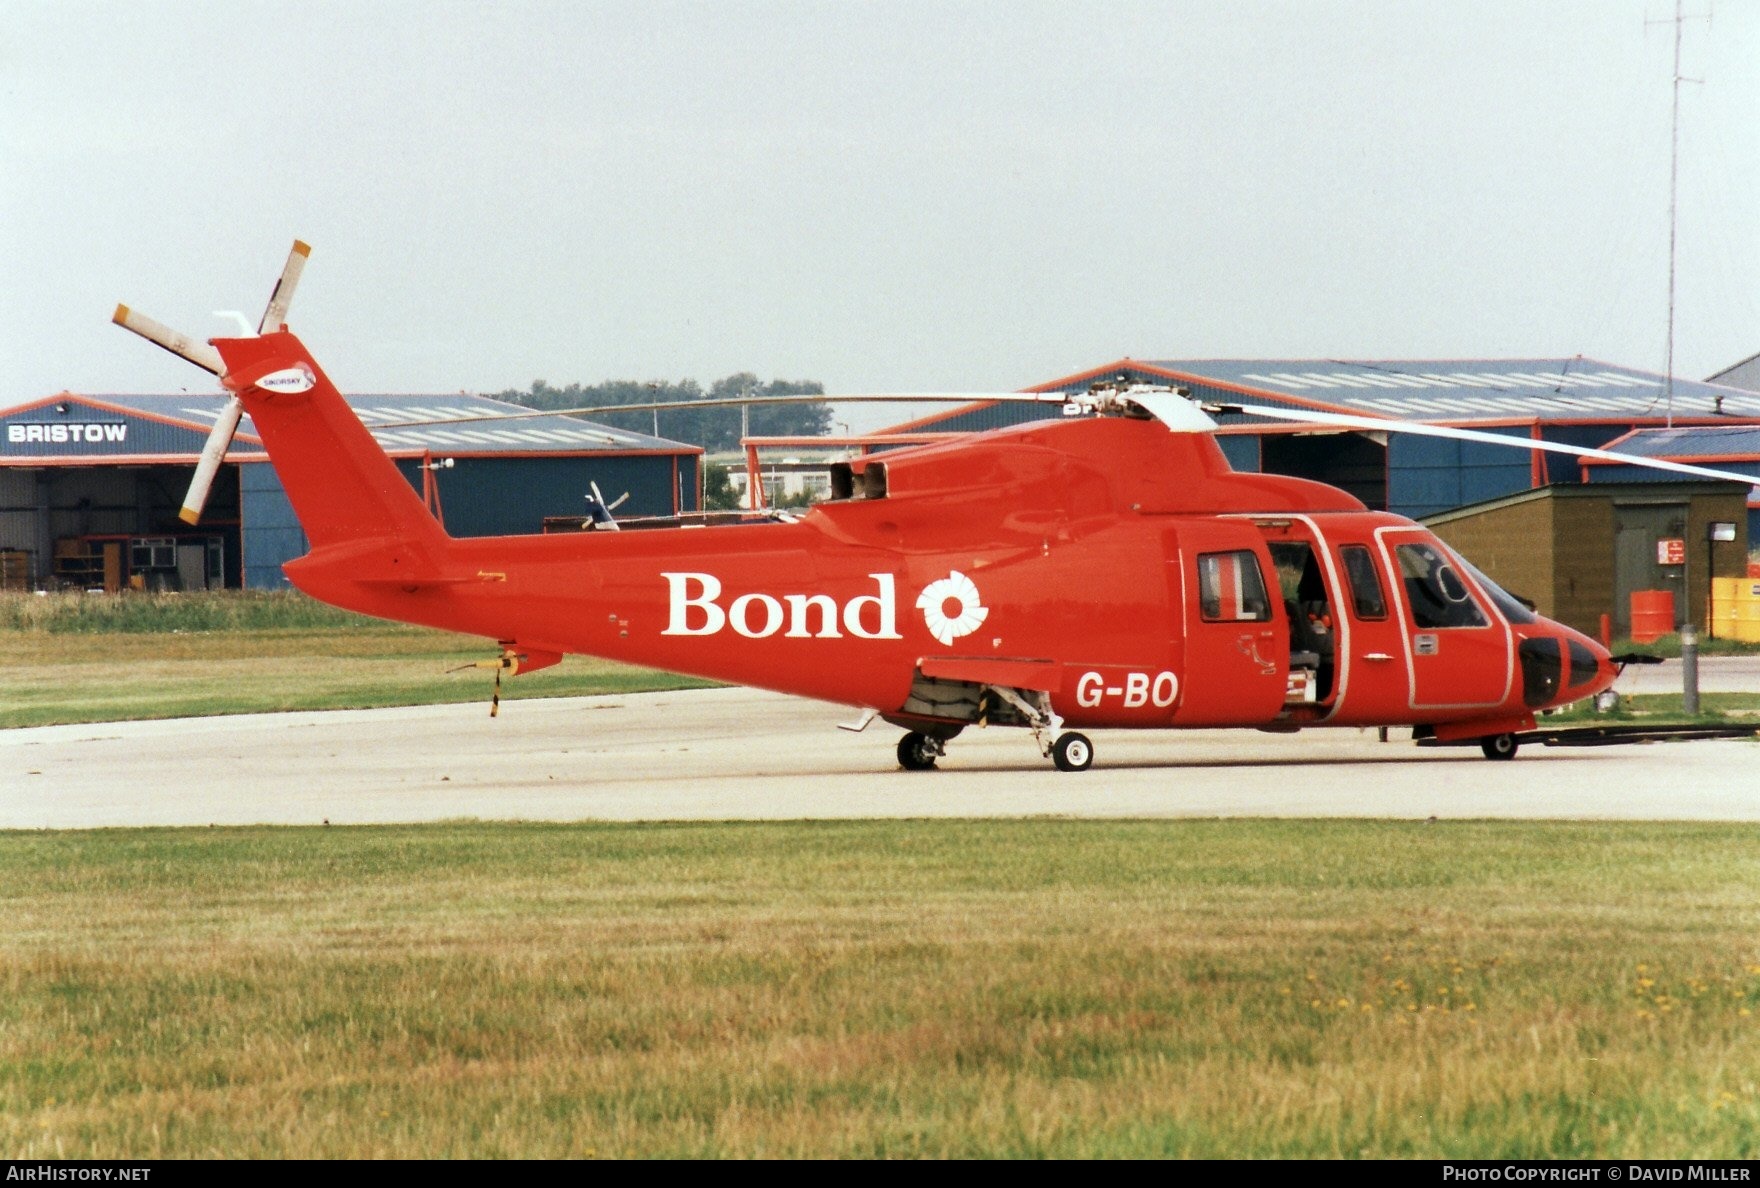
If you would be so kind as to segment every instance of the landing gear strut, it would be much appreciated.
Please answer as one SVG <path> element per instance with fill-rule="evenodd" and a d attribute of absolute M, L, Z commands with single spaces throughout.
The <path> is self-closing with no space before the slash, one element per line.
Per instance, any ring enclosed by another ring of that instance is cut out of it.
<path fill-rule="evenodd" d="M 1058 770 L 1068 772 L 1087 770 L 1092 765 L 1094 750 L 1091 741 L 1084 735 L 1074 732 L 1062 733 L 1062 718 L 1052 709 L 1048 692 L 1036 691 L 1034 695 L 1036 704 L 1022 696 L 1022 691 L 1000 686 L 988 686 L 994 692 L 1015 708 L 1026 721 L 1042 753 L 1050 757 Z"/>
<path fill-rule="evenodd" d="M 1487 759 L 1505 761 L 1513 759 L 1518 751 L 1518 742 L 1514 734 L 1510 733 L 1484 736 L 1480 741 L 1482 753 Z"/>
<path fill-rule="evenodd" d="M 945 741 L 917 732 L 904 734 L 897 746 L 898 763 L 907 771 L 922 771 L 934 769 L 938 758 L 945 754 Z"/>

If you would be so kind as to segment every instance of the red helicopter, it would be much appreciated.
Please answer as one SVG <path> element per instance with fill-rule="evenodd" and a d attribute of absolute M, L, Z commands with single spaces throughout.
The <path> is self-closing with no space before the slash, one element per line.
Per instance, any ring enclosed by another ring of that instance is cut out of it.
<path fill-rule="evenodd" d="M 1063 403 L 1066 416 L 837 464 L 831 498 L 790 519 L 759 515 L 731 524 L 621 531 L 608 511 L 594 510 L 597 531 L 460 539 L 447 534 L 283 320 L 309 248 L 297 242 L 255 337 L 217 338 L 204 346 L 120 306 L 113 320 L 216 374 L 233 397 L 206 447 L 183 515 L 193 523 L 242 413 L 249 412 L 312 547 L 284 569 L 294 585 L 319 600 L 369 615 L 487 637 L 500 645 L 495 677 L 539 670 L 575 652 L 850 705 L 904 729 L 896 757 L 906 770 L 930 769 L 968 726 L 1024 727 L 1060 771 L 1084 771 L 1095 759 L 1087 729 L 1413 727 L 1417 739 L 1480 745 L 1487 759 L 1510 760 L 1539 713 L 1606 690 L 1621 666 L 1595 639 L 1533 613 L 1424 528 L 1317 481 L 1232 470 L 1214 439 L 1212 416 L 1175 389 L 1136 387 L 1008 398 Z M 1511 443 L 1509 438 L 1405 422 L 1229 405 L 1228 412 Z M 1688 474 L 1740 477 L 1671 463 Z"/>

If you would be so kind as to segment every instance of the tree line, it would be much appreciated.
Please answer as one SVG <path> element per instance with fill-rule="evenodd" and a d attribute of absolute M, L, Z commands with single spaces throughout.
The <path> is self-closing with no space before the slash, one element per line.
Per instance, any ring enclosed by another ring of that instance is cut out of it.
<path fill-rule="evenodd" d="M 702 446 L 706 451 L 717 452 L 737 449 L 741 434 L 741 407 L 733 406 L 691 407 L 694 403 L 708 399 L 824 393 L 821 382 L 773 380 L 762 382 L 753 373 L 743 372 L 718 379 L 705 390 L 694 380 L 644 382 L 620 380 L 587 385 L 576 383 L 556 388 L 540 378 L 527 390 L 511 390 L 494 394 L 494 398 L 540 410 L 623 405 L 662 402 L 681 406 L 654 412 L 646 411 L 593 413 L 589 419 L 608 426 Z M 749 433 L 755 436 L 823 436 L 830 431 L 832 420 L 829 404 L 753 404 L 748 407 Z"/>

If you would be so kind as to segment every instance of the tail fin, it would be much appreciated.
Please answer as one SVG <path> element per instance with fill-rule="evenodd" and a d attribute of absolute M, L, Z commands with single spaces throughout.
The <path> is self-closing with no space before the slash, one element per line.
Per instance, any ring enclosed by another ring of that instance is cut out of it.
<path fill-rule="evenodd" d="M 212 340 L 225 364 L 223 381 L 248 411 L 315 554 L 354 544 L 368 571 L 380 568 L 367 559 L 373 553 L 404 574 L 414 567 L 433 573 L 442 558 L 448 537 L 413 489 L 294 335 L 281 330 L 256 337 Z M 363 571 L 359 577 L 369 580 L 379 575 Z M 391 561 L 391 554 L 402 554 L 403 561 Z"/>

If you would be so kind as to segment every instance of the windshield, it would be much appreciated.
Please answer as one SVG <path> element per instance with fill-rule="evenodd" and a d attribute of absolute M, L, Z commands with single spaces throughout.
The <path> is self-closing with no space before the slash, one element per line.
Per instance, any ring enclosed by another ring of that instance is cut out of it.
<path fill-rule="evenodd" d="M 1456 552 L 1456 559 L 1511 623 L 1531 624 L 1539 621 L 1539 616 L 1532 610 L 1531 605 L 1504 590 Z"/>
<path fill-rule="evenodd" d="M 1420 629 L 1474 627 L 1489 626 L 1479 606 L 1472 598 L 1465 584 L 1448 559 L 1426 543 L 1402 543 L 1397 545 L 1395 551 L 1413 625 Z"/>

